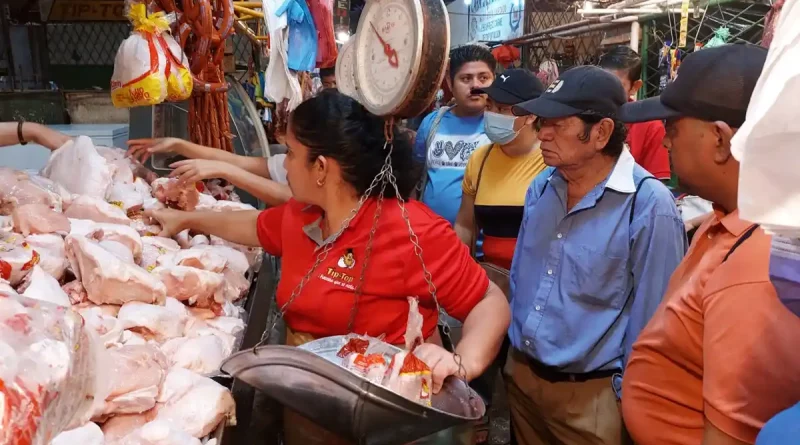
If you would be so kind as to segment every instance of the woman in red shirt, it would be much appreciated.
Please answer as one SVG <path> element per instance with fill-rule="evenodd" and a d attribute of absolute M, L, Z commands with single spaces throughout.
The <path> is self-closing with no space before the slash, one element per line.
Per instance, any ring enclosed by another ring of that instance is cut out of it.
<path fill-rule="evenodd" d="M 148 213 L 162 224 L 164 237 L 186 230 L 215 235 L 236 243 L 262 247 L 270 254 L 282 257 L 281 279 L 277 291 L 278 306 L 286 306 L 285 318 L 291 343 L 298 344 L 309 339 L 355 332 L 376 336 L 383 335 L 388 343 L 402 344 L 408 316 L 407 296 L 418 296 L 424 321 L 423 334 L 430 341 L 414 352 L 432 368 L 434 393 L 439 390 L 445 377 L 459 373 L 453 354 L 439 346 L 436 306 L 430 292 L 434 287 L 438 300 L 447 313 L 464 322 L 463 335 L 457 347 L 468 380 L 480 375 L 494 359 L 511 320 L 505 296 L 472 259 L 467 247 L 461 243 L 448 223 L 418 201 L 407 201 L 402 211 L 396 193 L 406 200 L 414 187 L 411 142 L 395 125 L 393 149 L 385 148 L 384 119 L 374 115 L 350 97 L 327 90 L 301 104 L 290 116 L 286 137 L 288 150 L 285 165 L 294 200 L 264 211 L 215 212 L 160 210 Z M 390 153 L 397 188 L 386 186 L 382 205 L 376 199 L 382 188 L 370 186 Z M 416 234 L 417 250 L 411 242 L 406 216 Z M 424 273 L 428 272 L 434 286 L 428 286 Z M 416 252 L 424 257 L 425 271 Z M 360 297 L 355 295 L 363 277 Z"/>

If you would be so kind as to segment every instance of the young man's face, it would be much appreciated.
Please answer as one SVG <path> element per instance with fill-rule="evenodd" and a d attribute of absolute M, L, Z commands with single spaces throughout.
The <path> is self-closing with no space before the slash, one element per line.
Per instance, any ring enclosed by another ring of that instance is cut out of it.
<path fill-rule="evenodd" d="M 471 91 L 478 88 L 484 88 L 490 86 L 494 79 L 494 74 L 485 62 L 468 62 L 460 67 L 453 78 L 452 87 L 453 96 L 457 106 L 468 112 L 480 112 L 484 110 L 486 106 L 486 96 L 479 94 L 472 94 Z"/>
<path fill-rule="evenodd" d="M 336 79 L 335 75 L 329 75 L 321 78 L 323 88 L 326 89 L 336 89 L 337 87 Z"/>

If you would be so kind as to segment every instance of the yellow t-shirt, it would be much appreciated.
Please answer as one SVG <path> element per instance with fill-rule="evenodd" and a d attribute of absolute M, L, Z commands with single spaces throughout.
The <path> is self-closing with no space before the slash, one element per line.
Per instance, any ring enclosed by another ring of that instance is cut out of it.
<path fill-rule="evenodd" d="M 536 146 L 528 155 L 517 157 L 509 157 L 497 144 L 485 146 L 478 149 L 470 156 L 462 184 L 463 193 L 475 199 L 475 217 L 478 226 L 484 234 L 483 249 L 485 260 L 506 268 L 510 268 L 517 236 L 522 220 L 526 192 L 533 179 L 546 168 L 537 142 Z M 484 163 L 479 185 L 477 179 Z"/>

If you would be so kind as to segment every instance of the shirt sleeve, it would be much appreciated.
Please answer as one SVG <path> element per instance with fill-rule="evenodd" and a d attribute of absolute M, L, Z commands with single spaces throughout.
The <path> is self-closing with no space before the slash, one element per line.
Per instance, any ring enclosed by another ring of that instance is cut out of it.
<path fill-rule="evenodd" d="M 669 191 L 662 184 L 657 184 L 657 188 L 648 196 L 637 196 L 638 205 L 644 202 L 650 203 L 633 221 L 631 229 L 633 238 L 631 256 L 633 279 L 633 299 L 623 344 L 625 363 L 630 356 L 633 345 L 655 312 L 661 302 L 672 274 L 684 257 L 687 247 L 685 228 Z"/>
<path fill-rule="evenodd" d="M 800 336 L 800 319 L 786 309 L 777 297 L 773 285 L 768 282 L 752 282 L 724 288 L 705 297 L 703 301 L 703 344 L 703 395 L 705 417 L 719 430 L 743 442 L 753 443 L 760 429 L 774 414 L 796 402 L 800 396 L 800 360 L 796 341 Z"/>
<path fill-rule="evenodd" d="M 659 121 L 649 123 L 643 143 L 642 154 L 646 165 L 641 165 L 654 176 L 659 179 L 669 179 L 671 175 L 671 171 L 669 157 L 669 153 L 663 145 L 663 140 L 665 136 L 665 130 L 664 125 Z"/>
<path fill-rule="evenodd" d="M 261 246 L 267 253 L 278 257 L 282 256 L 282 246 L 281 242 L 282 236 L 282 229 L 284 217 L 287 208 L 291 205 L 291 202 L 279 206 L 270 208 L 261 212 L 258 217 L 257 222 L 257 234 Z"/>
<path fill-rule="evenodd" d="M 285 154 L 276 154 L 278 155 L 271 156 L 267 159 L 269 175 L 272 180 L 282 184 L 288 184 L 287 177 L 287 172 L 284 166 Z"/>
<path fill-rule="evenodd" d="M 455 232 L 446 220 L 431 214 L 429 223 L 419 225 L 419 241 L 426 267 L 430 273 L 435 286 L 439 303 L 449 315 L 463 322 L 471 311 L 482 299 L 488 290 L 489 280 L 485 271 L 472 258 L 468 247 L 460 241 Z M 405 276 L 408 277 L 409 294 L 425 298 L 430 295 L 429 287 L 426 281 L 418 258 L 409 258 Z"/>
<path fill-rule="evenodd" d="M 477 192 L 476 187 L 476 183 L 479 166 L 479 161 L 476 160 L 480 157 L 482 163 L 482 149 L 478 149 L 475 153 L 475 155 L 470 156 L 466 166 L 462 183 L 462 190 L 465 195 L 475 197 Z"/>

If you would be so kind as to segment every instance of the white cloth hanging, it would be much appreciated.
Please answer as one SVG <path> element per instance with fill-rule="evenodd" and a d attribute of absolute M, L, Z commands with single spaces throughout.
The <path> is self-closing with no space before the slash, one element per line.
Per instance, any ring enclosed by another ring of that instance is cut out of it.
<path fill-rule="evenodd" d="M 279 103 L 288 98 L 288 111 L 294 110 L 302 101 L 302 90 L 296 74 L 289 69 L 287 64 L 288 34 L 288 26 L 286 13 L 279 16 L 275 13 L 283 4 L 285 0 L 262 0 L 265 22 L 270 34 L 270 58 L 265 77 L 265 96 L 273 102 Z"/>
<path fill-rule="evenodd" d="M 797 101 L 800 94 L 800 37 L 800 1 L 792 1 L 785 4 L 772 41 L 764 68 L 752 96 L 747 112 L 747 119 L 732 140 L 732 154 L 741 163 L 740 170 L 738 204 L 741 218 L 758 223 L 769 232 L 793 238 L 800 238 L 800 182 L 797 178 L 800 155 L 800 111 L 797 107 Z"/>

